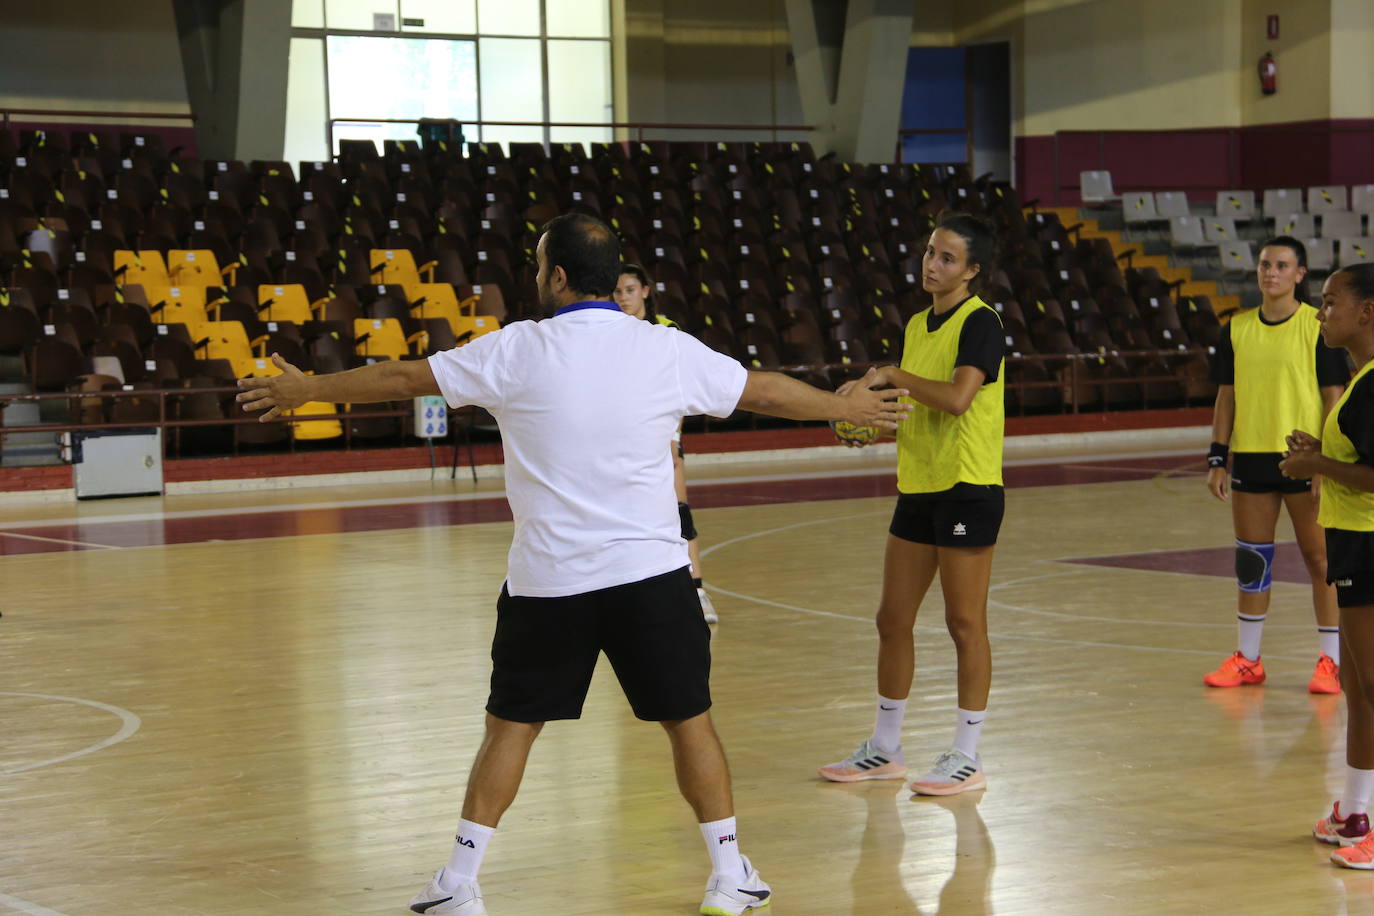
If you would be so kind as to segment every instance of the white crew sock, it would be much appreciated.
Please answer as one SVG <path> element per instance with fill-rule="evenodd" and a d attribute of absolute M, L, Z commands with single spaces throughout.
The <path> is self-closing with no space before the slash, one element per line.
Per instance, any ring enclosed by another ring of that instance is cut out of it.
<path fill-rule="evenodd" d="M 438 880 L 442 890 L 450 891 L 463 884 L 475 881 L 488 845 L 496 829 L 465 820 L 460 820 L 456 833 L 454 847 L 449 861 Z"/>
<path fill-rule="evenodd" d="M 877 749 L 894 754 L 901 746 L 901 732 L 908 699 L 895 700 L 879 696 L 874 728 L 870 741 Z"/>
<path fill-rule="evenodd" d="M 712 864 L 712 873 L 727 876 L 740 875 L 741 879 L 747 876 L 741 855 L 736 835 L 736 817 L 699 824 Z"/>
<path fill-rule="evenodd" d="M 1239 650 L 1245 658 L 1253 662 L 1260 658 L 1260 648 L 1263 629 L 1266 616 L 1253 616 L 1238 614 Z"/>
<path fill-rule="evenodd" d="M 1336 665 L 1340 666 L 1340 632 L 1339 627 L 1324 627 L 1318 626 L 1320 651 L 1331 659 Z"/>
<path fill-rule="evenodd" d="M 1374 769 L 1359 769 L 1346 765 L 1346 785 L 1340 806 L 1341 814 L 1348 817 L 1352 814 L 1367 813 L 1369 800 L 1374 790 Z"/>
<path fill-rule="evenodd" d="M 986 710 L 973 711 L 958 707 L 956 735 L 953 747 L 971 758 L 976 758 L 978 743 L 986 716 Z"/>

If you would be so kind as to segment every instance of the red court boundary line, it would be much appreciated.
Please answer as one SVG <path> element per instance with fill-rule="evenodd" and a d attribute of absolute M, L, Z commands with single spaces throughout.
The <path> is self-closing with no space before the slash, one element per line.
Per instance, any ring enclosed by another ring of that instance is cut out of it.
<path fill-rule="evenodd" d="M 226 514 L 185 515 L 123 519 L 115 517 L 30 526 L 16 525 L 0 529 L 0 556 L 116 547 L 126 548 L 448 526 L 510 521 L 511 515 L 504 494 L 484 498 L 437 501 L 415 499 L 361 506 L 325 506 Z M 701 483 L 690 488 L 694 508 L 711 508 L 884 497 L 896 495 L 895 473 L 827 477 L 766 479 L 725 483 Z M 1006 467 L 1003 474 L 1008 488 L 1078 485 L 1142 479 L 1140 475 L 1174 471 L 1197 464 L 1197 460 L 1179 456 L 1122 459 L 1106 465 L 1099 459 Z"/>

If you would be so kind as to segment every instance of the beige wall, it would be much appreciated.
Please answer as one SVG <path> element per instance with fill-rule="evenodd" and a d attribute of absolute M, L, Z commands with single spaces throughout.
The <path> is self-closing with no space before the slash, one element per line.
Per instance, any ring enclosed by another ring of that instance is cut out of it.
<path fill-rule="evenodd" d="M 1374 118 L 1374 0 L 913 0 L 912 46 L 957 46 L 1003 39 L 1011 44 L 1014 131 L 1019 135 L 1048 135 L 1060 130 L 1221 127 L 1334 118 Z M 779 121 L 801 118 L 795 74 L 786 61 L 787 31 L 780 0 L 747 3 L 722 0 L 625 0 L 632 43 L 629 92 L 631 117 L 720 121 L 766 120 L 775 111 Z M 1280 65 L 1280 92 L 1267 98 L 1260 93 L 1255 69 L 1261 53 L 1272 48 Z M 1266 16 L 1279 14 L 1282 38 L 1271 43 L 1265 38 Z M 635 32 L 652 59 L 635 64 Z"/>
<path fill-rule="evenodd" d="M 0 105 L 13 107 L 181 113 L 189 110 L 179 47 L 170 1 L 113 3 L 106 0 L 64 0 L 44 3 L 4 3 L 0 33 Z"/>
<path fill-rule="evenodd" d="M 735 0 L 625 0 L 629 120 L 688 123 L 765 125 L 804 123 L 795 73 L 789 61 L 789 38 L 781 0 L 742 2 Z M 672 139 L 717 138 L 724 136 L 720 131 L 659 133 Z M 765 133 L 738 134 L 740 139 L 765 137 Z"/>
<path fill-rule="evenodd" d="M 1244 0 L 1242 17 L 1236 26 L 1241 36 L 1241 51 L 1237 68 L 1241 75 L 1241 125 L 1249 125 L 1325 119 L 1332 116 L 1332 87 L 1330 54 L 1332 41 L 1332 0 Z M 1278 66 L 1278 92 L 1270 97 L 1262 94 L 1257 74 L 1258 61 L 1267 50 L 1273 53 Z M 1269 14 L 1280 15 L 1280 39 L 1269 40 L 1265 31 Z M 1366 45 L 1361 55 L 1368 55 L 1371 46 Z M 1367 0 L 1360 0 L 1361 5 L 1369 5 Z"/>
<path fill-rule="evenodd" d="M 1331 0 L 1330 9 L 1331 46 L 1330 63 L 1331 94 L 1330 117 L 1335 118 L 1374 118 L 1374 4 L 1368 0 Z M 1281 92 L 1285 74 L 1281 68 L 1280 75 Z"/>
<path fill-rule="evenodd" d="M 1241 44 L 1235 26 L 1242 0 L 1095 0 L 1057 3 L 1043 0 L 1028 3 L 1024 23 L 1024 116 L 1019 132 L 1032 135 L 1049 134 L 1062 130 L 1150 128 L 1165 129 L 1238 124 L 1240 79 L 1236 66 Z"/>

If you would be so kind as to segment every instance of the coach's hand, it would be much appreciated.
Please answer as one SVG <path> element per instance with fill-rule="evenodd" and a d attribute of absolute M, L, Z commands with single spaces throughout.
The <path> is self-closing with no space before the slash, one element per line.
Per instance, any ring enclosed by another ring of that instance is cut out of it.
<path fill-rule="evenodd" d="M 287 411 L 301 406 L 312 399 L 309 393 L 310 381 L 298 368 L 284 360 L 279 354 L 274 353 L 270 359 L 283 373 L 269 378 L 244 378 L 238 380 L 238 386 L 243 390 L 236 397 L 236 401 L 242 405 L 245 412 L 267 410 L 260 418 L 260 422 L 266 422 L 277 418 Z"/>
<path fill-rule="evenodd" d="M 898 423 L 907 417 L 913 405 L 901 403 L 897 399 L 908 396 L 908 390 L 892 388 L 875 390 L 876 386 L 886 384 L 885 378 L 875 369 L 871 368 L 862 378 L 844 384 L 837 393 L 851 401 L 849 413 L 842 419 L 859 426 L 871 426 L 887 430 L 895 430 Z"/>

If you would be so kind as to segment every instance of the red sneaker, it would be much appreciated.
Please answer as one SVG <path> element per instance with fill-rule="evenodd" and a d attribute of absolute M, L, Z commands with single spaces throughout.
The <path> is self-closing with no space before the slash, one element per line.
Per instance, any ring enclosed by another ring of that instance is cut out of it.
<path fill-rule="evenodd" d="M 1320 654 L 1313 674 L 1308 684 L 1309 692 L 1315 694 L 1337 694 L 1342 693 L 1339 678 L 1339 667 L 1328 655 Z"/>
<path fill-rule="evenodd" d="M 1267 677 L 1260 658 L 1250 662 L 1239 650 L 1222 663 L 1220 667 L 1204 676 L 1204 685 L 1215 687 L 1235 687 L 1243 685 L 1255 685 L 1263 683 Z"/>

